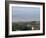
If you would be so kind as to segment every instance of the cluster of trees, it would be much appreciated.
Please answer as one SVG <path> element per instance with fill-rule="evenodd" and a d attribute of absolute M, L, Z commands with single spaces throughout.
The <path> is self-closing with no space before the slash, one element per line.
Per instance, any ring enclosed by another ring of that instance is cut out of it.
<path fill-rule="evenodd" d="M 21 25 L 13 23 L 12 26 L 12 31 L 24 30 L 22 31 L 27 30 L 31 30 L 32 28 L 30 26 L 30 28 L 26 26 L 26 24 Z"/>
<path fill-rule="evenodd" d="M 22 31 L 27 30 L 32 30 L 32 26 L 36 28 L 33 30 L 39 30 L 40 28 L 40 22 L 36 23 L 38 22 L 32 21 L 34 22 L 22 23 L 12 23 L 12 31 L 17 31 L 24 30 Z M 27 27 L 27 24 L 29 24 L 29 27 Z"/>

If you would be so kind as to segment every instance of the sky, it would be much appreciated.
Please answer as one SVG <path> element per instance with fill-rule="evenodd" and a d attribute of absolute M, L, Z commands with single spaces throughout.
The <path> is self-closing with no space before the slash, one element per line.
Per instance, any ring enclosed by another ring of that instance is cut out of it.
<path fill-rule="evenodd" d="M 13 5 L 12 10 L 12 22 L 19 22 L 23 21 L 21 22 L 33 21 L 39 21 L 40 19 L 40 8 L 38 7 L 16 7 L 18 6 L 14 7 Z"/>

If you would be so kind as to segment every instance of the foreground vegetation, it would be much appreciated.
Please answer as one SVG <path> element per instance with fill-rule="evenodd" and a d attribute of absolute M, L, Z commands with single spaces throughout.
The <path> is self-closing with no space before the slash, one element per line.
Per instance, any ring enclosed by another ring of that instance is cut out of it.
<path fill-rule="evenodd" d="M 28 30 L 32 30 L 32 27 L 34 27 L 34 30 L 40 30 L 40 21 L 34 21 L 30 22 L 13 22 L 12 25 L 12 31 L 23 31 Z"/>

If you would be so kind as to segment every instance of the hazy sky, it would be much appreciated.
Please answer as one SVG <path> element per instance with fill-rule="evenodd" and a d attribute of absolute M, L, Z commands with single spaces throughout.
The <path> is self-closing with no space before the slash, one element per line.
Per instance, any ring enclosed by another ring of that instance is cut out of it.
<path fill-rule="evenodd" d="M 12 7 L 12 20 L 13 22 L 26 21 L 39 21 L 40 19 L 40 8 L 38 7 Z"/>

